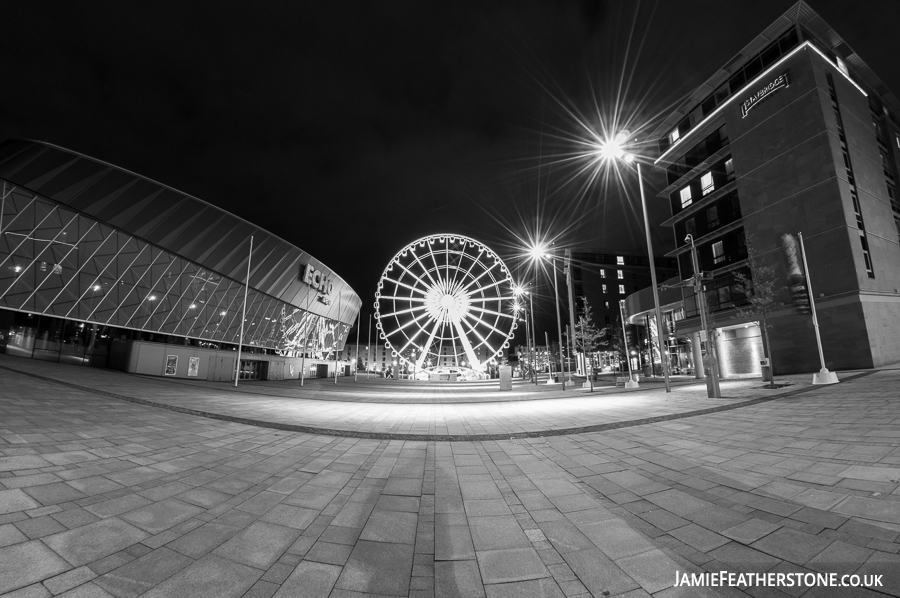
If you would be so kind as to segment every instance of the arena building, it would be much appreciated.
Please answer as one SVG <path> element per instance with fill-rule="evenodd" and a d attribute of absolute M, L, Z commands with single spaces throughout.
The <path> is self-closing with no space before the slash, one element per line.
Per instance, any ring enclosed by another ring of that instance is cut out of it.
<path fill-rule="evenodd" d="M 15 140 L 0 143 L 0 180 L 3 188 L 0 215 L 0 352 L 16 356 L 119 369 L 135 373 L 214 380 L 233 380 L 246 291 L 246 306 L 240 375 L 242 379 L 281 379 L 301 377 L 301 365 L 307 365 L 306 376 L 327 376 L 343 364 L 335 362 L 360 309 L 361 299 L 338 275 L 308 253 L 242 219 L 197 198 L 99 160 L 44 142 Z"/>

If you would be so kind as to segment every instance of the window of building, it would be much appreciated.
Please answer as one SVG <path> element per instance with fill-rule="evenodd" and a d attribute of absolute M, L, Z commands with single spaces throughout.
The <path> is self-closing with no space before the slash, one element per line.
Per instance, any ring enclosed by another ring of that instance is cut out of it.
<path fill-rule="evenodd" d="M 701 176 L 701 181 L 702 195 L 706 195 L 714 190 L 714 184 L 713 179 L 712 172 L 708 172 Z"/>
<path fill-rule="evenodd" d="M 608 325 L 611 323 L 609 314 L 608 316 L 607 314 L 605 317 L 605 324 Z"/>
<path fill-rule="evenodd" d="M 625 289 L 624 285 L 620 285 L 618 286 L 619 290 L 619 294 L 625 294 Z"/>
<path fill-rule="evenodd" d="M 734 177 L 733 160 L 730 158 L 725 161 L 724 165 L 725 173 L 729 180 Z"/>
<path fill-rule="evenodd" d="M 609 301 L 606 301 L 604 302 L 606 310 L 607 309 L 611 308 L 610 307 Z M 894 220 L 897 222 L 898 228 L 898 232 L 900 232 L 900 220 L 896 219 Z"/>
<path fill-rule="evenodd" d="M 600 269 L 600 276 L 601 278 L 605 278 L 605 269 Z"/>
<path fill-rule="evenodd" d="M 680 134 L 677 127 L 671 132 L 670 137 L 670 142 L 674 144 L 680 137 Z"/>
<path fill-rule="evenodd" d="M 719 225 L 719 219 L 716 206 L 711 206 L 707 211 L 707 215 L 708 227 L 711 229 Z"/>
<path fill-rule="evenodd" d="M 624 265 L 624 257 L 622 256 L 618 256 L 617 255 L 616 260 L 617 265 Z"/>
<path fill-rule="evenodd" d="M 692 198 L 690 186 L 687 186 L 680 191 L 681 207 L 685 208 L 692 203 Z"/>
<path fill-rule="evenodd" d="M 604 284 L 602 286 L 602 291 L 604 294 L 608 292 L 607 286 L 608 285 Z"/>
<path fill-rule="evenodd" d="M 900 149 L 900 135 L 895 135 L 895 139 L 898 149 Z"/>
<path fill-rule="evenodd" d="M 717 264 L 724 262 L 725 258 L 724 256 L 723 241 L 718 241 L 712 244 L 713 262 Z"/>
<path fill-rule="evenodd" d="M 875 278 L 868 246 L 867 239 L 865 235 L 864 231 L 860 231 L 860 239 L 864 260 L 867 273 L 869 278 Z"/>
<path fill-rule="evenodd" d="M 687 236 L 687 234 L 694 235 L 696 232 L 696 224 L 694 218 L 691 218 L 685 221 L 685 232 Z"/>
<path fill-rule="evenodd" d="M 617 270 L 617 278 L 621 280 L 622 279 L 624 279 L 624 275 L 623 270 Z"/>

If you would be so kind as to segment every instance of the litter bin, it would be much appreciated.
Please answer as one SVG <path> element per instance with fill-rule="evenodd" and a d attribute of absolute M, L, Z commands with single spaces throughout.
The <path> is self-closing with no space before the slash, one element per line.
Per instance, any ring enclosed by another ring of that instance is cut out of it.
<path fill-rule="evenodd" d="M 770 361 L 768 358 L 760 360 L 762 376 L 763 381 L 767 382 L 771 382 L 773 380 L 772 369 Z"/>

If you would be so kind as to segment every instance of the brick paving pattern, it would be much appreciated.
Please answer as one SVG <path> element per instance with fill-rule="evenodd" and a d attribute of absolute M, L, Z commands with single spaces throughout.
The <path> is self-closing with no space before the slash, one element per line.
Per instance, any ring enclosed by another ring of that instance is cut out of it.
<path fill-rule="evenodd" d="M 349 395 L 313 380 L 303 395 L 286 385 L 262 384 L 233 391 L 206 384 L 190 385 L 3 357 L 0 366 L 0 596 L 154 597 L 549 596 L 879 596 L 900 594 L 900 370 L 881 370 L 829 387 L 809 389 L 799 376 L 777 399 L 691 417 L 690 412 L 767 395 L 759 380 L 730 383 L 724 401 L 707 400 L 702 386 L 684 386 L 667 396 L 659 387 L 637 392 L 605 391 L 592 397 L 571 391 L 521 390 L 538 396 L 495 404 L 486 390 L 459 391 L 467 405 L 453 404 L 453 391 L 413 387 L 405 392 L 383 382 L 340 383 Z M 673 587 L 675 572 L 725 571 L 883 573 L 886 586 L 878 589 Z M 115 399 L 101 392 L 261 419 L 382 432 L 385 438 L 340 437 L 246 425 Z M 390 434 L 443 432 L 508 434 L 506 439 L 452 442 L 390 438 Z M 522 438 L 515 434 L 619 421 L 623 427 L 588 433 Z M 348 400 L 372 387 L 377 403 Z M 649 424 L 627 423 L 648 416 L 678 416 Z M 407 404 L 418 392 L 433 396 L 419 405 Z"/>

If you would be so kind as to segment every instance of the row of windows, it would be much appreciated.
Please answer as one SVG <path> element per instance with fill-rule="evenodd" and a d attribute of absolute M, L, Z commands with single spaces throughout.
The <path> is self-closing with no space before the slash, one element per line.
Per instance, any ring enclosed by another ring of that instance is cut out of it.
<path fill-rule="evenodd" d="M 625 294 L 625 286 L 623 285 L 618 285 L 618 293 L 621 294 Z M 607 295 L 608 291 L 608 285 L 606 284 L 602 284 L 602 293 Z M 608 301 L 606 307 L 608 308 Z"/>
<path fill-rule="evenodd" d="M 881 155 L 882 165 L 887 192 L 893 213 L 894 220 L 898 235 L 900 241 L 900 198 L 897 193 L 895 178 L 896 167 L 894 160 L 894 153 L 887 139 L 885 131 L 880 122 L 887 114 L 887 110 L 882 106 L 874 96 L 869 95 L 869 105 L 875 131 L 876 139 Z M 900 148 L 900 135 L 894 135 L 899 150 Z"/>
<path fill-rule="evenodd" d="M 660 139 L 659 145 L 660 153 L 664 152 L 673 144 L 704 118 L 710 114 L 720 105 L 765 69 L 773 64 L 797 45 L 799 41 L 797 31 L 792 27 L 745 64 L 741 69 L 737 71 L 713 93 L 705 99 L 695 108 L 666 136 Z"/>
<path fill-rule="evenodd" d="M 699 183 L 695 180 L 686 185 L 677 192 L 677 198 L 672 197 L 672 209 L 674 215 L 693 204 L 695 199 L 704 197 L 734 180 L 733 159 L 729 156 L 701 175 L 699 179 Z"/>
<path fill-rule="evenodd" d="M 684 154 L 679 160 L 672 163 L 667 169 L 667 184 L 671 185 L 700 164 L 729 144 L 727 126 L 723 124 Z"/>
<path fill-rule="evenodd" d="M 741 219 L 742 215 L 737 191 L 733 190 L 718 200 L 706 209 L 675 225 L 676 238 L 680 244 L 687 234 L 691 234 L 695 239 L 700 238 L 719 227 L 724 226 Z"/>
<path fill-rule="evenodd" d="M 851 194 L 851 199 L 855 215 L 866 272 L 869 278 L 875 278 L 867 237 L 854 177 L 841 115 L 832 75 L 829 71 L 826 75 L 832 105 L 837 123 L 837 128 Z"/>

